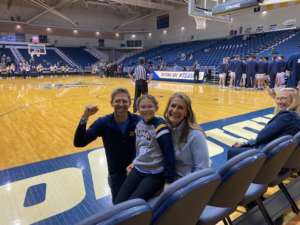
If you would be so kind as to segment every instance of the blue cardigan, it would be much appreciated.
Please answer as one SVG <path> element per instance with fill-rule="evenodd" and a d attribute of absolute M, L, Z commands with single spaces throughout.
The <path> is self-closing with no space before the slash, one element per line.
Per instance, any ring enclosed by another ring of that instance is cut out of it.
<path fill-rule="evenodd" d="M 280 137 L 287 135 L 291 135 L 293 136 L 297 134 L 300 130 L 300 117 L 296 112 L 287 110 L 282 110 L 268 122 L 268 123 L 258 134 L 255 140 L 251 139 L 249 142 L 249 145 L 261 149 L 270 142 Z"/>

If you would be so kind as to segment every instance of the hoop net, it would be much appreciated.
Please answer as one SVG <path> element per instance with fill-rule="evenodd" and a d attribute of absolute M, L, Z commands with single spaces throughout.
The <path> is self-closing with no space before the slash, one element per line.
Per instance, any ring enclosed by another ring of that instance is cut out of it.
<path fill-rule="evenodd" d="M 40 52 L 38 50 L 36 53 L 37 58 L 38 57 L 40 57 Z"/>
<path fill-rule="evenodd" d="M 196 22 L 196 29 L 205 29 L 206 27 L 206 19 L 201 17 L 194 17 L 194 18 Z"/>

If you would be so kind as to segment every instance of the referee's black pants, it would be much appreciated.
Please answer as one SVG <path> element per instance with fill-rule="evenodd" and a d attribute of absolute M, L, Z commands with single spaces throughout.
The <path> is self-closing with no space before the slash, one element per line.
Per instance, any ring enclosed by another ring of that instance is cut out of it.
<path fill-rule="evenodd" d="M 144 94 L 148 94 L 148 83 L 146 81 L 142 80 L 137 80 L 135 84 L 135 95 L 133 107 L 133 111 L 136 112 L 137 110 L 136 102 L 139 97 L 143 94 L 144 96 Z"/>
<path fill-rule="evenodd" d="M 197 83 L 199 82 L 199 69 L 195 69 L 194 74 L 194 82 Z"/>

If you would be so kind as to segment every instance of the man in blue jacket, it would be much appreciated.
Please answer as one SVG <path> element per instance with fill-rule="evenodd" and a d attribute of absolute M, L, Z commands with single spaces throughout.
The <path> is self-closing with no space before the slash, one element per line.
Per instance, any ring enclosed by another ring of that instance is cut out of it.
<path fill-rule="evenodd" d="M 249 62 L 248 60 L 246 68 L 247 74 L 247 83 L 248 87 L 247 89 L 248 91 L 250 86 L 252 91 L 254 90 L 255 80 L 255 76 L 257 72 L 257 62 L 255 61 L 256 57 L 257 56 L 253 55 L 249 58 Z M 251 82 L 250 80 L 251 77 Z"/>
<path fill-rule="evenodd" d="M 242 76 L 243 70 L 243 63 L 240 59 L 239 55 L 236 55 L 235 62 L 235 73 L 236 77 L 235 82 L 235 88 L 236 90 L 240 90 L 241 88 L 240 89 L 240 84 Z"/>
<path fill-rule="evenodd" d="M 286 73 L 289 77 L 288 78 L 288 82 L 287 87 L 297 88 L 297 84 L 300 80 L 300 52 L 297 53 L 293 53 L 289 58 L 287 62 L 285 67 Z"/>
<path fill-rule="evenodd" d="M 270 88 L 274 88 L 276 79 L 276 77 L 278 70 L 278 61 L 276 61 L 276 56 L 274 56 L 273 55 L 272 60 L 269 64 L 268 69 L 268 74 L 270 77 Z"/>
<path fill-rule="evenodd" d="M 284 58 L 280 53 L 278 56 L 278 71 L 276 77 L 276 84 L 277 88 L 281 88 L 282 80 L 284 80 L 284 73 L 285 75 L 284 71 L 285 65 L 286 64 L 283 58 Z"/>
<path fill-rule="evenodd" d="M 100 109 L 95 105 L 87 105 L 81 118 L 74 137 L 74 147 L 84 147 L 99 137 L 102 137 L 103 142 L 106 154 L 108 169 L 108 183 L 111 189 L 112 201 L 114 202 L 127 176 L 126 167 L 131 164 L 135 154 L 135 130 L 136 124 L 140 121 L 141 117 L 127 111 L 131 105 L 131 96 L 126 88 L 119 87 L 112 92 L 111 97 L 111 105 L 114 109 L 114 113 L 98 118 L 86 131 L 86 125 L 89 117 L 95 114 Z"/>

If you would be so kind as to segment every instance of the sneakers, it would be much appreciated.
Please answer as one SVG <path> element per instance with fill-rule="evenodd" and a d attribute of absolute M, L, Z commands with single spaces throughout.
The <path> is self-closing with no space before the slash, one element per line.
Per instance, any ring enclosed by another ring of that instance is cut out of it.
<path fill-rule="evenodd" d="M 248 88 L 245 90 L 249 91 L 249 88 Z"/>
<path fill-rule="evenodd" d="M 224 86 L 221 88 L 226 89 L 228 88 Z"/>
<path fill-rule="evenodd" d="M 219 85 L 219 88 L 222 88 L 222 85 Z"/>
<path fill-rule="evenodd" d="M 254 91 L 254 88 L 251 88 L 251 91 Z"/>

